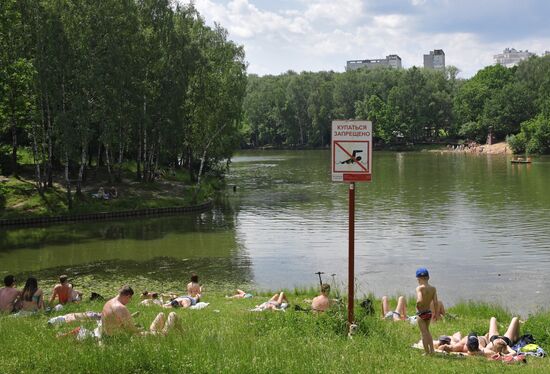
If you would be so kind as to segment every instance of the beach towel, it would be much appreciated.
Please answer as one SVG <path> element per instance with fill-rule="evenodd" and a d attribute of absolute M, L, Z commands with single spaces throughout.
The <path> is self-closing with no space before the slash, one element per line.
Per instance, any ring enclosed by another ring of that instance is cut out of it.
<path fill-rule="evenodd" d="M 209 304 L 210 303 L 202 302 L 198 302 L 198 303 L 194 305 L 189 307 L 189 309 L 199 310 L 202 309 L 206 308 Z"/>

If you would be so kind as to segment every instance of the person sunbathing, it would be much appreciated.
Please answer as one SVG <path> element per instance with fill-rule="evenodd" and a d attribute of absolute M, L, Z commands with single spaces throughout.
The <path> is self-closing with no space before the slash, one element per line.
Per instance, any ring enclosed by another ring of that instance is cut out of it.
<path fill-rule="evenodd" d="M 416 319 L 413 317 L 407 317 L 406 312 L 406 300 L 404 296 L 399 296 L 396 308 L 393 311 L 390 306 L 389 299 L 387 296 L 382 296 L 382 319 L 393 321 L 399 321 L 410 320 L 411 322 Z M 439 308 L 434 308 L 433 301 L 430 305 L 432 311 L 437 310 L 437 312 L 432 314 L 432 322 L 440 320 L 446 313 L 444 305 L 442 301 L 438 299 L 438 304 Z"/>
<path fill-rule="evenodd" d="M 180 296 L 173 299 L 163 305 L 164 308 L 181 308 L 185 309 L 191 307 L 191 306 L 195 306 L 200 299 L 201 294 L 196 294 L 196 297 L 186 296 Z"/>
<path fill-rule="evenodd" d="M 143 291 L 141 295 L 140 294 L 140 299 L 144 300 L 149 299 L 158 299 L 159 295 L 159 293 L 155 292 Z"/>
<path fill-rule="evenodd" d="M 236 299 L 245 298 L 252 298 L 253 296 L 253 295 L 242 290 L 238 289 L 237 289 L 235 294 L 231 296 L 226 296 L 226 298 L 238 298 Z"/>
<path fill-rule="evenodd" d="M 20 313 L 21 315 L 45 310 L 44 309 L 43 291 L 38 287 L 38 283 L 37 279 L 33 277 L 29 277 L 26 282 L 21 294 L 21 308 Z"/>
<path fill-rule="evenodd" d="M 11 313 L 15 311 L 15 306 L 17 301 L 21 296 L 21 291 L 16 289 L 16 278 L 12 275 L 7 275 L 4 279 L 4 283 L 5 287 L 0 288 L 0 313 Z"/>
<path fill-rule="evenodd" d="M 489 331 L 486 337 L 489 341 L 486 347 L 487 353 L 491 355 L 506 356 L 512 356 L 517 353 L 511 348 L 516 341 L 519 340 L 519 330 L 520 332 L 519 319 L 516 317 L 512 318 L 507 330 L 504 335 L 499 335 L 497 321 L 495 317 L 491 317 L 489 327 Z"/>
<path fill-rule="evenodd" d="M 261 304 L 255 306 L 257 307 L 253 310 L 285 310 L 289 303 L 288 300 L 284 294 L 284 292 L 280 292 L 273 295 L 270 300 Z"/>
<path fill-rule="evenodd" d="M 324 312 L 330 308 L 332 302 L 329 298 L 330 290 L 330 285 L 324 282 L 321 286 L 321 294 L 313 299 L 311 304 L 311 308 L 313 311 L 320 312 Z"/>
<path fill-rule="evenodd" d="M 391 310 L 388 297 L 383 295 L 382 300 L 382 319 L 393 321 L 401 321 L 407 319 L 406 310 L 406 301 L 404 296 L 399 296 L 397 304 L 395 310 Z"/>
<path fill-rule="evenodd" d="M 159 313 L 151 324 L 148 331 L 141 331 L 134 323 L 132 316 L 126 306 L 131 300 L 134 292 L 130 286 L 123 286 L 120 290 L 117 296 L 107 301 L 103 308 L 101 315 L 102 329 L 102 334 L 109 336 L 125 333 L 144 335 L 150 335 L 165 334 L 170 330 L 175 328 L 179 329 L 180 327 L 177 315 L 173 312 L 169 314 L 167 320 L 164 313 Z"/>
<path fill-rule="evenodd" d="M 52 291 L 51 297 L 48 303 L 53 306 L 53 304 L 56 298 L 58 299 L 59 303 L 63 305 L 67 303 L 76 301 L 80 301 L 82 294 L 78 291 L 74 290 L 72 284 L 70 284 L 67 275 L 62 275 L 58 277 L 60 283 L 55 285 Z"/>
<path fill-rule="evenodd" d="M 187 291 L 189 296 L 193 298 L 196 298 L 198 302 L 202 293 L 202 287 L 199 283 L 199 278 L 197 274 L 192 272 L 191 276 L 190 281 L 187 285 Z"/>
<path fill-rule="evenodd" d="M 452 335 L 451 341 L 447 342 L 438 342 L 441 344 L 434 344 L 434 348 L 443 351 L 450 353 L 456 353 L 465 354 L 471 356 L 475 356 L 486 355 L 485 348 L 487 342 L 484 336 L 479 336 L 473 332 L 465 337 L 461 337 L 460 331 Z"/>

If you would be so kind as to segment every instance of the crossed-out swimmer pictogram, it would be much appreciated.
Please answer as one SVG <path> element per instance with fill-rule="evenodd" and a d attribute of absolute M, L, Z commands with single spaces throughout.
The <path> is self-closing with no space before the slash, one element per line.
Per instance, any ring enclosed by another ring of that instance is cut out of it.
<path fill-rule="evenodd" d="M 338 160 L 334 159 L 334 165 L 335 171 L 350 172 L 368 172 L 368 168 L 361 161 L 363 160 L 363 156 L 359 154 L 367 155 L 368 159 L 368 151 L 361 149 L 355 149 L 357 148 L 361 148 L 361 146 L 366 146 L 368 150 L 368 143 L 364 142 L 337 141 L 336 141 L 334 143 L 335 147 L 339 148 L 344 154 L 345 158 Z M 342 165 L 357 166 L 362 170 L 350 170 L 349 169 L 343 170 L 336 170 L 338 165 Z M 340 143 L 356 143 L 354 144 L 349 144 L 353 150 L 348 150 Z M 359 147 L 356 146 L 359 142 Z"/>

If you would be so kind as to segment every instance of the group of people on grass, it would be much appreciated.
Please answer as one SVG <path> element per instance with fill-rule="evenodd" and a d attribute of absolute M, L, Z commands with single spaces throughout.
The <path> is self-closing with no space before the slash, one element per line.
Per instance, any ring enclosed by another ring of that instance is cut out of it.
<path fill-rule="evenodd" d="M 13 275 L 9 275 L 4 278 L 4 287 L 0 289 L 0 312 L 9 313 L 28 314 L 43 310 L 45 309 L 45 305 L 43 291 L 39 288 L 37 279 L 33 277 L 28 277 L 22 290 L 16 289 L 16 280 Z M 74 289 L 72 285 L 65 274 L 59 277 L 59 284 L 54 285 L 49 302 L 52 307 L 57 298 L 59 304 L 63 305 L 69 302 L 81 301 L 82 293 Z"/>
<path fill-rule="evenodd" d="M 449 336 L 445 335 L 434 341 L 430 332 L 430 323 L 440 320 L 446 313 L 444 305 L 438 298 L 436 288 L 429 284 L 429 271 L 425 268 L 420 268 L 415 272 L 418 283 L 416 290 L 416 315 L 407 317 L 406 306 L 406 299 L 402 295 L 398 299 L 395 310 L 390 309 L 389 300 L 385 295 L 382 299 L 382 319 L 397 321 L 403 321 L 407 320 L 414 324 L 418 324 L 421 334 L 421 340 L 415 345 L 423 348 L 426 354 L 431 354 L 436 351 L 474 356 L 484 356 L 495 360 L 506 359 L 512 359 L 516 360 L 521 357 L 518 353 L 519 345 L 525 345 L 528 341 L 520 342 L 520 327 L 518 317 L 513 317 L 504 335 L 499 334 L 496 317 L 490 318 L 488 334 L 480 335 L 473 332 L 463 337 L 459 331 Z"/>
<path fill-rule="evenodd" d="M 464 337 L 459 332 L 433 340 L 430 330 L 430 323 L 440 320 L 446 313 L 444 305 L 438 298 L 436 288 L 429 284 L 429 271 L 425 268 L 420 268 L 415 272 L 418 283 L 416 290 L 416 312 L 414 316 L 407 316 L 406 299 L 402 296 L 398 298 L 396 308 L 391 310 L 388 297 L 382 297 L 382 319 L 394 321 L 408 321 L 419 326 L 421 338 L 417 345 L 422 346 L 426 354 L 431 354 L 437 350 L 474 356 L 500 357 L 515 356 L 517 352 L 512 348 L 520 337 L 519 319 L 514 317 L 504 335 L 499 335 L 496 317 L 490 319 L 488 334 L 478 336 L 473 332 Z M 148 330 L 142 331 L 134 324 L 132 315 L 126 307 L 135 293 L 130 286 L 123 286 L 115 297 L 105 303 L 100 316 L 95 316 L 101 319 L 102 335 L 115 335 L 121 332 L 149 335 L 164 334 L 173 329 L 181 328 L 177 313 L 172 312 L 166 317 L 161 311 L 153 321 Z M 22 290 L 17 290 L 15 277 L 9 275 L 4 278 L 4 287 L 0 289 L 0 311 L 6 313 L 29 314 L 44 310 L 45 306 L 43 292 L 38 286 L 37 278 L 32 277 L 28 278 Z M 200 302 L 203 289 L 197 276 L 194 272 L 187 286 L 187 294 L 182 296 L 145 291 L 141 294 L 141 305 L 156 305 L 166 308 L 193 308 Z M 82 294 L 74 289 L 66 275 L 60 275 L 58 284 L 53 287 L 49 303 L 52 307 L 56 299 L 60 305 L 81 300 Z M 336 300 L 330 298 L 330 286 L 322 282 L 320 294 L 311 300 L 311 311 L 321 313 L 327 311 Z M 283 291 L 274 295 L 267 301 L 256 306 L 255 311 L 272 310 L 283 310 L 290 304 Z M 237 288 L 236 294 L 225 297 L 235 299 L 249 299 L 253 295 Z M 89 318 L 88 313 L 74 313 L 67 320 L 78 320 L 79 315 Z"/>

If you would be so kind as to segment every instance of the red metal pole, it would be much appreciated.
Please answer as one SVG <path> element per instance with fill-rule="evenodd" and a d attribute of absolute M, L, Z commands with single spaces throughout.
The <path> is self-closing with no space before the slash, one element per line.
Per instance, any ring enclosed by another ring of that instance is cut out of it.
<path fill-rule="evenodd" d="M 355 215 L 355 183 L 351 182 L 349 186 L 349 239 L 348 237 L 349 245 L 349 249 L 348 258 L 349 262 L 348 271 L 348 324 L 351 325 L 354 321 L 354 237 Z"/>

